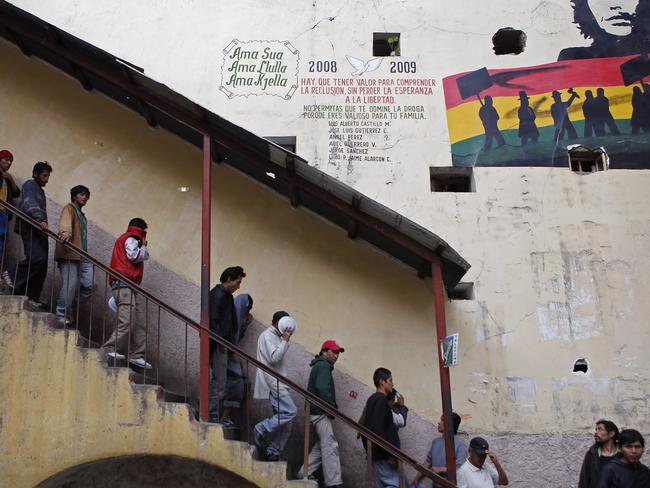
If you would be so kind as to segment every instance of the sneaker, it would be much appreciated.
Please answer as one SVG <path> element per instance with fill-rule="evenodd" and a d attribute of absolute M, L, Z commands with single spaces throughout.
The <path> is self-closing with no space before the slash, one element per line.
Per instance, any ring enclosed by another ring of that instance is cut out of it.
<path fill-rule="evenodd" d="M 266 460 L 266 461 L 271 462 L 277 462 L 281 459 L 280 458 L 279 454 L 275 453 L 268 453 L 267 451 Z"/>
<path fill-rule="evenodd" d="M 140 357 L 136 358 L 130 358 L 129 362 L 134 365 L 140 367 L 144 369 L 152 369 L 152 365 L 144 360 L 144 358 Z"/>
<path fill-rule="evenodd" d="M 14 288 L 14 284 L 10 276 L 9 272 L 5 270 L 2 274 L 2 278 L 7 286 L 10 288 Z"/>
<path fill-rule="evenodd" d="M 43 310 L 47 308 L 47 306 L 41 302 L 32 299 L 28 299 L 27 301 L 30 306 L 34 308 L 43 309 Z"/>
<path fill-rule="evenodd" d="M 118 352 L 112 351 L 113 352 L 108 352 L 107 355 L 109 358 L 117 360 L 121 360 L 125 359 L 126 356 Z"/>
<path fill-rule="evenodd" d="M 73 321 L 70 319 L 66 317 L 57 317 L 57 322 L 61 325 L 65 327 L 66 327 L 73 324 Z"/>
<path fill-rule="evenodd" d="M 235 422 L 230 419 L 222 419 L 220 423 L 221 423 L 223 427 L 230 428 L 235 427 Z"/>

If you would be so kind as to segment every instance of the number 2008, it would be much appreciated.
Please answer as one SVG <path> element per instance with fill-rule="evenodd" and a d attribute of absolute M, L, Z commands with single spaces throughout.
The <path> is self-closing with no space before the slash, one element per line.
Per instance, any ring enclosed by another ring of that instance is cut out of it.
<path fill-rule="evenodd" d="M 390 61 L 390 73 L 416 73 L 416 62 L 414 61 L 406 62 L 408 61 Z"/>
<path fill-rule="evenodd" d="M 309 61 L 309 72 L 328 72 L 337 73 L 337 65 L 336 61 Z"/>

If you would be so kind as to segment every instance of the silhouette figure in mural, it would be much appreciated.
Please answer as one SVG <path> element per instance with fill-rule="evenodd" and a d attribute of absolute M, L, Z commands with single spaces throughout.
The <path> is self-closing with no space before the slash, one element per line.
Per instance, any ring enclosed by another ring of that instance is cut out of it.
<path fill-rule="evenodd" d="M 584 117 L 584 138 L 592 137 L 594 133 L 598 136 L 602 136 L 604 133 L 604 124 L 599 125 L 595 124 L 596 120 L 596 110 L 595 106 L 597 102 L 596 101 L 591 90 L 585 90 L 585 100 L 582 106 L 582 109 Z"/>
<path fill-rule="evenodd" d="M 492 146 L 492 139 L 495 139 L 499 148 L 504 145 L 505 141 L 498 127 L 499 116 L 493 105 L 493 99 L 490 95 L 484 97 L 484 104 L 479 111 L 479 115 L 485 131 L 485 140 L 483 148 L 485 150 L 490 150 Z"/>
<path fill-rule="evenodd" d="M 558 60 L 587 59 L 592 58 L 615 57 L 641 53 L 650 51 L 650 0 L 571 0 L 574 13 L 574 21 L 583 36 L 592 41 L 591 46 L 565 48 L 558 54 Z"/>
<path fill-rule="evenodd" d="M 638 85 L 633 88 L 632 101 L 632 113 L 631 120 L 632 134 L 637 136 L 642 130 L 645 134 L 650 132 L 650 106 L 648 103 L 647 87 L 644 94 Z"/>
<path fill-rule="evenodd" d="M 566 102 L 562 101 L 560 92 L 553 90 L 552 95 L 554 102 L 551 106 L 551 113 L 554 123 L 555 130 L 554 139 L 556 142 L 563 139 L 565 131 L 567 134 L 567 140 L 575 139 L 578 137 L 575 128 L 569 118 L 568 113 L 568 108 L 579 95 L 569 88 L 570 97 Z"/>
<path fill-rule="evenodd" d="M 535 112 L 529 104 L 529 98 L 525 91 L 520 91 L 519 94 L 520 106 L 518 110 L 519 127 L 518 132 L 518 136 L 520 137 L 522 146 L 526 145 L 530 141 L 536 143 L 538 140 L 539 132 L 535 122 L 536 116 Z"/>
<path fill-rule="evenodd" d="M 597 121 L 603 126 L 603 133 L 604 131 L 604 126 L 606 125 L 610 133 L 614 135 L 620 135 L 620 132 L 611 113 L 609 100 L 605 95 L 604 88 L 597 88 L 597 95 L 595 99 L 596 105 L 595 105 Z"/>

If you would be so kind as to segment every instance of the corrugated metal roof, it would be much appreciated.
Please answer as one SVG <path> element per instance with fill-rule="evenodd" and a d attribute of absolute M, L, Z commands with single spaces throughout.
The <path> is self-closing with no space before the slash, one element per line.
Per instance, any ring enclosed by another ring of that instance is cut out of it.
<path fill-rule="evenodd" d="M 26 55 L 38 57 L 78 79 L 84 88 L 97 90 L 142 115 L 152 125 L 159 125 L 200 148 L 204 133 L 211 135 L 218 161 L 228 164 L 288 198 L 293 205 L 306 208 L 348 231 L 349 237 L 360 238 L 417 270 L 420 276 L 431 276 L 431 260 L 440 259 L 443 267 L 443 279 L 447 288 L 455 286 L 470 266 L 459 254 L 440 237 L 385 206 L 365 196 L 309 164 L 306 160 L 230 122 L 144 74 L 140 69 L 4 1 L 0 0 L 0 33 L 5 39 L 19 47 Z M 267 172 L 275 173 L 275 178 L 268 177 Z"/>

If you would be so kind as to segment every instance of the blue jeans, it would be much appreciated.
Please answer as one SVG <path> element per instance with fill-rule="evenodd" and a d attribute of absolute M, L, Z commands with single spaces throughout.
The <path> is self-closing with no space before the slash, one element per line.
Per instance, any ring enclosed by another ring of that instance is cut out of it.
<path fill-rule="evenodd" d="M 58 265 L 62 280 L 62 283 L 57 302 L 56 313 L 57 318 L 63 318 L 64 316 L 73 317 L 76 307 L 77 284 L 79 283 L 79 301 L 84 301 L 88 299 L 92 291 L 93 283 L 93 266 L 89 261 L 83 260 L 80 261 L 67 260 L 60 261 Z"/>
<path fill-rule="evenodd" d="M 269 399 L 274 412 L 272 416 L 256 424 L 254 428 L 262 437 L 268 433 L 272 434 L 273 438 L 266 450 L 268 455 L 274 456 L 278 455 L 282 452 L 291 433 L 292 421 L 297 413 L 297 409 L 289 394 L 276 397 L 274 391 L 270 392 Z"/>
<path fill-rule="evenodd" d="M 382 460 L 383 461 L 374 461 L 373 465 L 375 488 L 399 488 L 399 475 L 397 470 L 386 461 Z"/>

